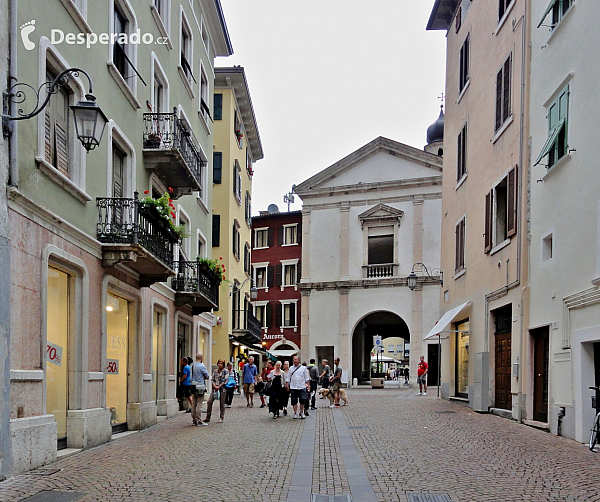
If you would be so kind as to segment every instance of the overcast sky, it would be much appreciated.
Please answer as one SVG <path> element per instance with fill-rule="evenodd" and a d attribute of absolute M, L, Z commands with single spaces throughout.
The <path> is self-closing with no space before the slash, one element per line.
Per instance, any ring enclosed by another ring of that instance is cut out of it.
<path fill-rule="evenodd" d="M 265 156 L 256 164 L 253 182 L 253 214 L 266 209 L 270 203 L 276 203 L 282 211 L 288 209 L 281 198 L 294 184 L 298 184 L 379 136 L 383 136 L 419 148 L 425 146 L 426 128 L 438 117 L 440 101 L 436 98 L 444 91 L 445 56 L 445 32 L 428 32 L 425 28 L 434 0 L 221 0 L 235 54 L 228 58 L 217 58 L 216 66 L 242 65 L 245 69 Z M 297 196 L 292 209 L 301 209 L 301 202 Z"/>

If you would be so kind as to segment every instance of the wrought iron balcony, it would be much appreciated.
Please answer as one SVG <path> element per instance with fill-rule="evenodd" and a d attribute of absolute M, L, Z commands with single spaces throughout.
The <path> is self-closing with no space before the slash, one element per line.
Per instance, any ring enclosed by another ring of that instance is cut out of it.
<path fill-rule="evenodd" d="M 388 264 L 383 264 L 363 265 L 363 278 L 386 278 L 397 277 L 398 273 L 398 264 L 392 263 L 386 263 Z"/>
<path fill-rule="evenodd" d="M 202 170 L 208 165 L 201 155 L 197 139 L 183 121 L 177 117 L 175 107 L 173 113 L 144 113 L 143 153 L 146 168 L 155 171 L 173 191 L 173 199 L 197 191 L 202 195 L 203 188 L 202 184 L 203 176 Z"/>
<path fill-rule="evenodd" d="M 177 261 L 173 263 L 176 275 L 171 278 L 171 286 L 175 293 L 175 304 L 179 306 L 184 305 L 190 305 L 194 315 L 209 311 L 212 309 L 218 309 L 219 303 L 219 288 L 220 282 L 212 271 L 198 261 Z"/>
<path fill-rule="evenodd" d="M 247 345 L 251 346 L 254 344 L 260 344 L 262 340 L 261 324 L 252 313 L 251 310 L 237 310 L 233 312 L 233 333 L 238 339 L 241 338 Z"/>
<path fill-rule="evenodd" d="M 173 265 L 173 246 L 180 240 L 162 219 L 145 208 L 138 198 L 138 192 L 134 192 L 134 198 L 97 198 L 98 219 L 97 226 L 97 238 L 102 244 L 102 266 L 108 268 L 114 267 L 120 263 L 124 263 L 140 274 L 140 286 L 148 286 L 156 282 L 162 282 L 174 274 Z"/>

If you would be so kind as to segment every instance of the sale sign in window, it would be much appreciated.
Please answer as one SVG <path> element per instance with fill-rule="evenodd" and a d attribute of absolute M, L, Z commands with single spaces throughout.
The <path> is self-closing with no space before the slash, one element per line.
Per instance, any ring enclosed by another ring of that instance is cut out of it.
<path fill-rule="evenodd" d="M 108 293 L 106 308 L 107 325 L 106 366 L 104 370 L 106 377 L 106 404 L 111 412 L 111 425 L 127 422 L 127 371 L 129 332 L 129 301 Z"/>
<path fill-rule="evenodd" d="M 46 386 L 47 390 L 46 407 L 46 413 L 54 415 L 57 424 L 57 437 L 62 438 L 67 436 L 68 384 L 68 352 L 69 330 L 69 275 L 55 268 L 48 268 L 47 298 L 47 342 L 45 350 L 46 354 Z"/>

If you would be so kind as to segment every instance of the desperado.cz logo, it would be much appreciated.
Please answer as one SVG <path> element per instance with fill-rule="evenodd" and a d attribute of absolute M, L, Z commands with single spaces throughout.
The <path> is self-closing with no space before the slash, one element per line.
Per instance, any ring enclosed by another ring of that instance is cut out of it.
<path fill-rule="evenodd" d="M 139 29 L 132 33 L 102 33 L 98 34 L 94 33 L 65 33 L 59 29 L 51 29 L 51 44 L 58 44 L 65 43 L 69 45 L 84 45 L 88 48 L 99 43 L 103 45 L 118 43 L 119 45 L 136 44 L 155 44 L 166 45 L 168 42 L 168 37 L 158 37 L 155 41 L 153 35 L 150 33 L 141 34 Z M 22 41 L 25 49 L 29 51 L 35 49 L 35 43 L 29 39 L 30 35 L 35 31 L 35 19 L 23 24 L 20 28 Z"/>

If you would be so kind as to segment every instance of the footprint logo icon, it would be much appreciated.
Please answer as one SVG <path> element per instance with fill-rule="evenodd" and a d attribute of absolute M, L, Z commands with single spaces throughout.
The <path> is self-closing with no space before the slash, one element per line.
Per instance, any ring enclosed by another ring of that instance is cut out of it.
<path fill-rule="evenodd" d="M 21 36 L 25 49 L 29 51 L 35 49 L 35 43 L 29 40 L 29 35 L 35 31 L 35 20 L 32 20 L 23 24 L 20 28 Z"/>

